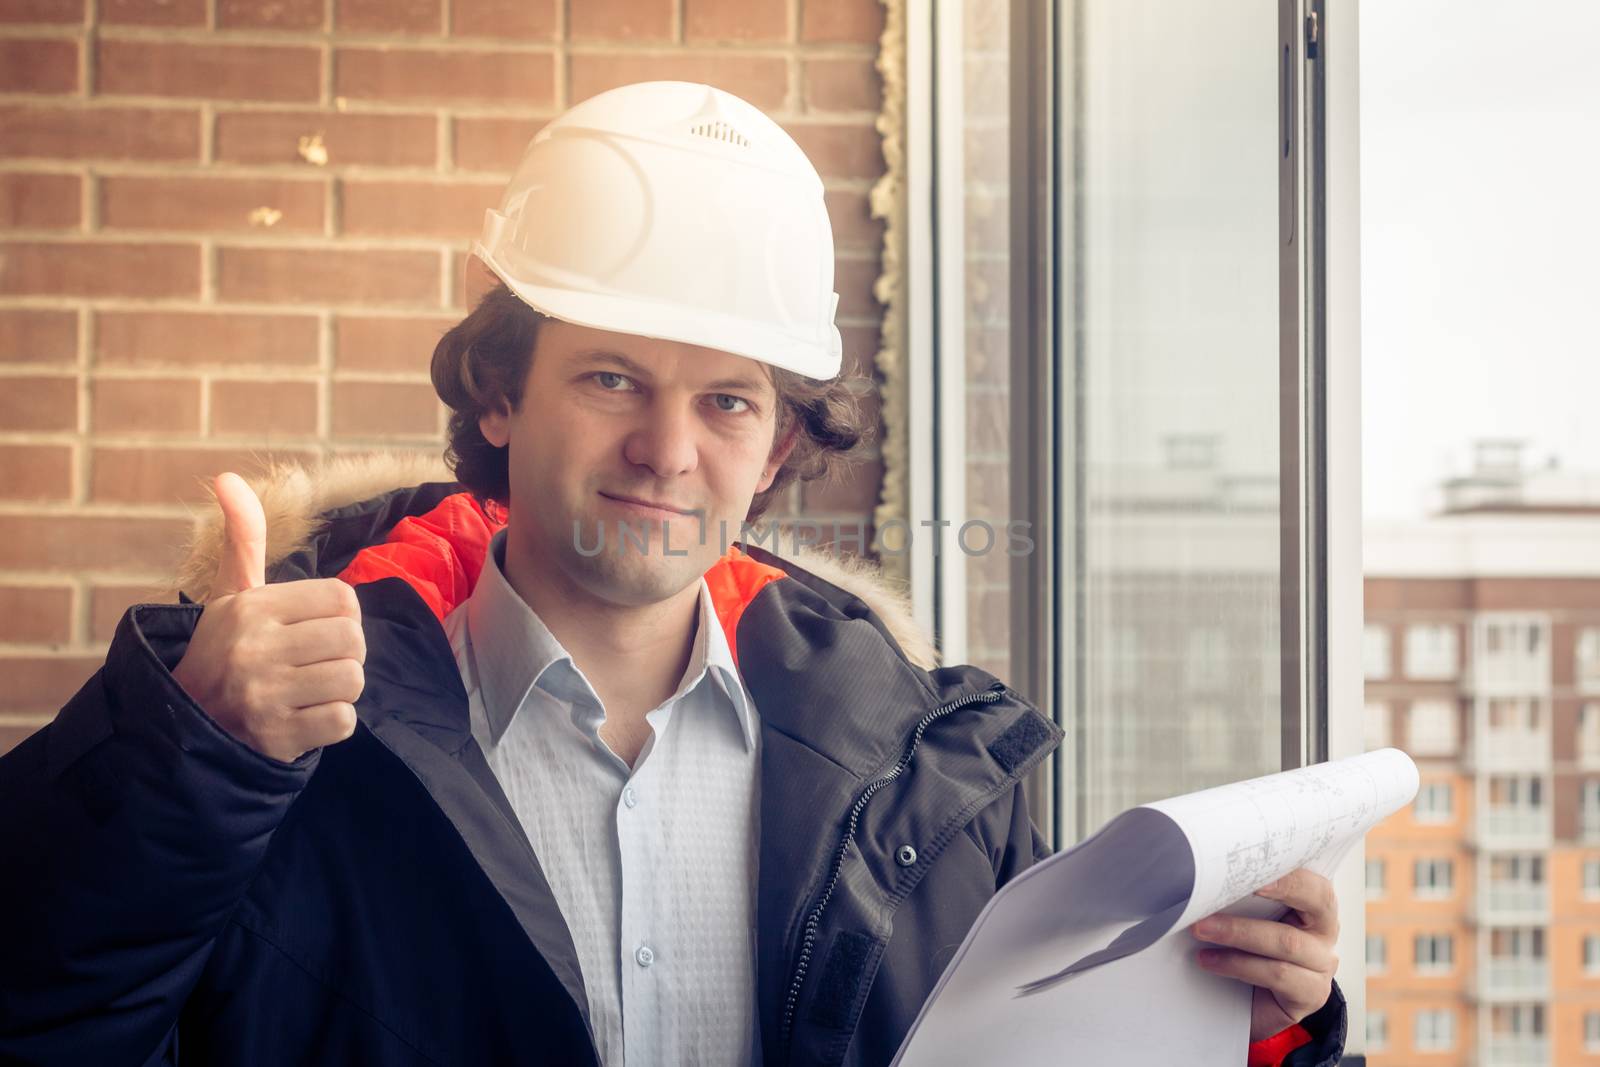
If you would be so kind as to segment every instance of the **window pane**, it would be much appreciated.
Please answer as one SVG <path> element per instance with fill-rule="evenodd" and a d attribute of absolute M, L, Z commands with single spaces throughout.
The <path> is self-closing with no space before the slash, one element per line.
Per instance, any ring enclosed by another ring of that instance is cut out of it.
<path fill-rule="evenodd" d="M 1079 806 L 1076 833 L 1093 828 L 1132 803 L 1281 769 L 1281 703 L 1279 466 L 1278 175 L 1275 151 L 1277 123 L 1277 11 L 1256 1 L 1177 5 L 1162 0 L 1084 0 L 1079 10 L 1075 108 L 1064 114 L 1061 143 L 1075 145 L 1077 178 L 1064 211 L 1072 215 L 1073 380 L 1081 421 L 1062 499 L 1077 500 L 1081 656 L 1083 778 L 1065 783 Z M 1137 686 L 1123 686 L 1128 648 L 1138 649 Z"/>

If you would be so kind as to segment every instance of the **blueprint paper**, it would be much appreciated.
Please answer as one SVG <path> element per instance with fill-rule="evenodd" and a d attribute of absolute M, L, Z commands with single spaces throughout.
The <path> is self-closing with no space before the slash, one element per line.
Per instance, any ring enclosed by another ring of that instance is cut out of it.
<path fill-rule="evenodd" d="M 1393 748 L 1206 790 L 1130 809 L 1076 846 L 1031 867 L 996 894 L 981 913 L 931 993 L 894 1061 L 896 1067 L 962 1067 L 974 1063 L 1117 1063 L 1121 1067 L 1174 1062 L 1239 1065 L 1247 1058 L 1250 986 L 1200 970 L 1189 925 L 1217 911 L 1268 919 L 1284 915 L 1285 907 L 1253 893 L 1300 866 L 1330 878 L 1352 845 L 1374 825 L 1412 800 L 1419 786 L 1416 767 L 1407 755 Z"/>

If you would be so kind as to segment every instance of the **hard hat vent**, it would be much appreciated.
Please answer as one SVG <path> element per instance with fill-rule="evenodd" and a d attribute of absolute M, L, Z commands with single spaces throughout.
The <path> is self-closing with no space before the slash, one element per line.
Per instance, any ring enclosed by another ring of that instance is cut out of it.
<path fill-rule="evenodd" d="M 717 120 L 698 123 L 690 128 L 690 134 L 745 148 L 750 147 L 751 141 L 736 129 L 724 121 Z"/>

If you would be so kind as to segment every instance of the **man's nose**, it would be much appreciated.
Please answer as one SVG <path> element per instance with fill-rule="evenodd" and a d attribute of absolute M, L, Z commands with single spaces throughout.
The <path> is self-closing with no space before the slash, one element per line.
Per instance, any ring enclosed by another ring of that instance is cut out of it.
<path fill-rule="evenodd" d="M 649 468 L 657 477 L 668 478 L 693 471 L 697 467 L 699 446 L 699 427 L 692 411 L 682 406 L 657 403 L 649 405 L 642 414 L 639 422 L 625 440 L 624 454 L 629 463 Z"/>

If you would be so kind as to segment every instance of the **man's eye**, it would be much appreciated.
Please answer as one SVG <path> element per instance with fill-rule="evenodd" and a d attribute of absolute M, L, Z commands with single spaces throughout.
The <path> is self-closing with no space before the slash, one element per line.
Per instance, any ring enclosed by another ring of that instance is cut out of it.
<path fill-rule="evenodd" d="M 611 391 L 621 391 L 620 387 L 627 385 L 629 381 L 625 376 L 615 372 L 599 372 L 594 376 L 604 390 Z"/>
<path fill-rule="evenodd" d="M 732 413 L 741 412 L 749 408 L 748 402 L 742 398 L 728 394 L 717 394 L 714 399 L 720 411 Z"/>

